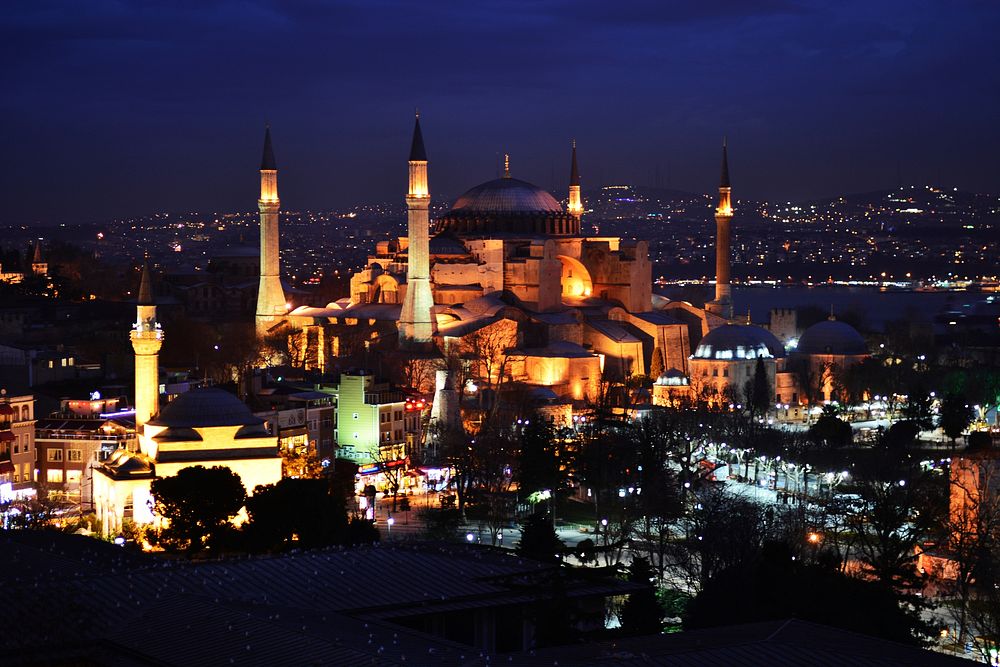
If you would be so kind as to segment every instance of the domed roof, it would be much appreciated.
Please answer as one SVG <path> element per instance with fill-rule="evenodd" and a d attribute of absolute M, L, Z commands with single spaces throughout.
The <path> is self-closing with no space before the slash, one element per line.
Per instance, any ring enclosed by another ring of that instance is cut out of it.
<path fill-rule="evenodd" d="M 489 181 L 472 188 L 457 199 L 451 208 L 450 213 L 470 213 L 474 214 L 491 213 L 563 213 L 562 207 L 550 193 L 530 183 L 517 179 L 506 177 Z"/>
<path fill-rule="evenodd" d="M 784 348 L 775 336 L 763 328 L 751 325 L 741 325 L 727 324 L 712 330 L 702 338 L 692 358 L 711 360 L 732 360 L 766 358 L 780 358 L 784 356 Z"/>
<path fill-rule="evenodd" d="M 847 323 L 831 319 L 814 324 L 803 333 L 799 340 L 796 350 L 799 354 L 810 355 L 862 355 L 867 354 L 867 346 L 863 338 L 856 329 Z"/>
<path fill-rule="evenodd" d="M 259 425 L 264 421 L 253 415 L 248 407 L 232 394 L 217 388 L 199 388 L 183 393 L 161 409 L 159 414 L 148 422 L 152 425 L 173 428 L 186 428 Z"/>

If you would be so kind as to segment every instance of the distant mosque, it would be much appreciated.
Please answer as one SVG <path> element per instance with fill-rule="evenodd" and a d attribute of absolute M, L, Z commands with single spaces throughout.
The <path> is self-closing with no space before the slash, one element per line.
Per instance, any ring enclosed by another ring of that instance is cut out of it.
<path fill-rule="evenodd" d="M 269 434 L 264 420 L 253 415 L 248 407 L 234 395 L 217 388 L 191 389 L 161 408 L 158 357 L 164 338 L 164 332 L 157 318 L 149 267 L 147 262 L 143 268 L 137 303 L 137 316 L 129 335 L 135 355 L 135 418 L 138 441 L 138 450 L 118 449 L 105 461 L 95 465 L 93 479 L 94 508 L 104 536 L 119 535 L 129 522 L 139 526 L 156 525 L 162 520 L 154 514 L 155 499 L 150 490 L 154 479 L 176 475 L 179 470 L 193 466 L 224 466 L 238 474 L 248 493 L 252 494 L 257 485 L 275 484 L 283 476 L 277 436 Z"/>

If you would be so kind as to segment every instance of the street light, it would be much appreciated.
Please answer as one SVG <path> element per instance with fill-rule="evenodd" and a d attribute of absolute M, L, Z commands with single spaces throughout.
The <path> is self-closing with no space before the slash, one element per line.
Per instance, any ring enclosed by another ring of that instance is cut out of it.
<path fill-rule="evenodd" d="M 390 516 L 389 515 L 386 522 L 387 524 L 387 533 L 391 535 L 391 529 L 395 522 L 395 521 L 394 517 Z"/>

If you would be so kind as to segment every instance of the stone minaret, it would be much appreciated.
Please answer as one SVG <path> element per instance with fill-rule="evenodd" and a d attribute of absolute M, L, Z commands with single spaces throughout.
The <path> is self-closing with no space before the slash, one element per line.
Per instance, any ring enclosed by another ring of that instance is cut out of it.
<path fill-rule="evenodd" d="M 40 241 L 36 239 L 34 247 L 33 257 L 31 265 L 32 274 L 39 276 L 47 276 L 48 267 L 42 256 Z"/>
<path fill-rule="evenodd" d="M 406 198 L 408 213 L 407 285 L 398 327 L 400 347 L 404 349 L 417 349 L 429 346 L 436 331 L 436 322 L 432 312 L 433 304 L 429 273 L 429 208 L 430 200 L 427 171 L 428 162 L 417 113 L 409 161 L 409 186 Z"/>
<path fill-rule="evenodd" d="M 716 265 L 716 286 L 715 299 L 705 305 L 707 310 L 728 320 L 733 318 L 733 306 L 731 288 L 730 225 L 733 214 L 731 202 L 731 188 L 729 174 L 726 141 L 723 145 L 721 176 L 719 191 L 719 203 L 715 213 L 715 218 L 717 226 Z"/>
<path fill-rule="evenodd" d="M 576 141 L 573 139 L 572 146 L 571 171 L 569 185 L 569 195 L 567 211 L 576 218 L 578 231 L 580 227 L 580 222 L 583 212 L 579 171 L 577 162 Z"/>
<path fill-rule="evenodd" d="M 156 307 L 153 299 L 148 260 L 144 265 L 137 302 L 137 319 L 133 326 L 130 336 L 135 355 L 135 417 L 137 431 L 141 432 L 142 427 L 150 418 L 158 413 L 159 393 L 158 354 L 163 342 L 163 332 L 156 321 Z"/>
<path fill-rule="evenodd" d="M 258 336 L 264 336 L 272 326 L 285 316 L 287 310 L 285 296 L 280 281 L 279 235 L 278 227 L 280 202 L 278 197 L 277 182 L 277 169 L 272 146 L 269 126 L 265 132 L 264 150 L 260 170 L 260 197 L 258 203 L 260 214 L 260 277 L 257 297 L 256 318 L 256 328 Z"/>

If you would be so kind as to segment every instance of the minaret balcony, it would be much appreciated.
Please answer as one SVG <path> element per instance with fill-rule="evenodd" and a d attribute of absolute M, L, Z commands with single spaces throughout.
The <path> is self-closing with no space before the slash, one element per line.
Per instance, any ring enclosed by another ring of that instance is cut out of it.
<path fill-rule="evenodd" d="M 141 340 L 152 341 L 162 341 L 164 337 L 164 332 L 159 329 L 142 329 L 137 326 L 131 332 L 130 336 L 133 341 Z"/>

